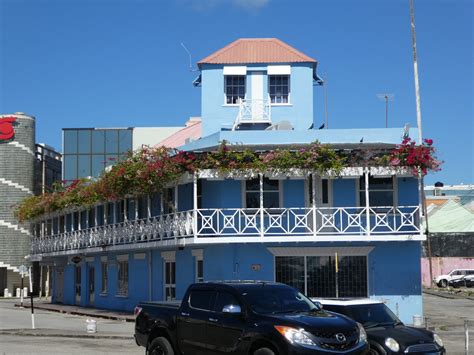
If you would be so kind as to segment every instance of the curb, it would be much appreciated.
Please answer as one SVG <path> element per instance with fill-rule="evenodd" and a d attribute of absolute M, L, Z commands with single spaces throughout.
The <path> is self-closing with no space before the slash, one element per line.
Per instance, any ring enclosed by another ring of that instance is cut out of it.
<path fill-rule="evenodd" d="M 75 311 L 60 309 L 55 309 L 39 305 L 35 305 L 34 308 L 46 311 L 54 312 L 58 313 L 75 315 L 91 317 L 106 319 L 122 321 L 127 322 L 134 322 L 134 318 L 129 318 L 125 316 L 121 316 L 102 314 L 91 313 L 82 311 Z M 20 308 L 20 304 L 15 304 L 15 308 L 16 307 Z M 29 308 L 27 307 L 22 307 L 25 308 Z"/>
<path fill-rule="evenodd" d="M 428 290 L 424 289 L 423 292 L 423 293 L 439 297 L 447 299 L 462 299 L 473 300 L 474 302 L 474 297 L 458 295 L 456 294 L 443 293 L 436 291 Z"/>
<path fill-rule="evenodd" d="M 0 330 L 0 335 L 26 336 L 39 337 L 50 337 L 73 338 L 80 338 L 87 339 L 85 338 L 102 339 L 112 339 L 131 340 L 135 339 L 131 336 L 109 335 L 84 334 L 76 333 L 78 334 L 66 334 L 57 332 L 53 333 L 42 332 L 40 329 L 37 330 L 41 332 L 32 331 L 29 329 L 25 333 L 25 329 L 14 329 L 10 330 Z"/>

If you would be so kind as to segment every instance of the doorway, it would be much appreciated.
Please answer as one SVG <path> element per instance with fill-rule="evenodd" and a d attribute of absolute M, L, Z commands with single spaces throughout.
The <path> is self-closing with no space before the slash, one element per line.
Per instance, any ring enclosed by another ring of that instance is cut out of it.
<path fill-rule="evenodd" d="M 93 265 L 89 265 L 88 268 L 88 280 L 89 300 L 89 306 L 93 306 L 95 301 L 95 269 Z"/>
<path fill-rule="evenodd" d="M 79 265 L 75 266 L 75 303 L 76 305 L 80 305 L 81 303 L 81 267 L 82 266 Z"/>

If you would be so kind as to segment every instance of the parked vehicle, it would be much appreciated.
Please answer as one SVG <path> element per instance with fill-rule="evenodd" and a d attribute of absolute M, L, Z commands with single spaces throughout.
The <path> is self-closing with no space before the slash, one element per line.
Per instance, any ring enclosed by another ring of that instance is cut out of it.
<path fill-rule="evenodd" d="M 142 302 L 136 308 L 135 338 L 138 346 L 145 346 L 147 354 L 238 354 L 261 355 L 312 354 L 367 354 L 368 348 L 365 330 L 361 325 L 347 317 L 324 311 L 296 289 L 284 284 L 254 281 L 244 282 L 232 282 L 195 283 L 188 288 L 180 305 L 176 303 Z"/>
<path fill-rule="evenodd" d="M 364 326 L 366 331 L 370 347 L 369 354 L 373 355 L 388 354 L 428 354 L 433 355 L 445 354 L 445 349 L 442 341 L 438 335 L 426 329 L 411 327 L 404 325 L 392 311 L 383 303 L 379 301 L 366 299 L 317 299 L 322 305 L 323 309 L 348 316 Z"/>
<path fill-rule="evenodd" d="M 474 287 L 474 274 L 470 274 L 472 275 L 467 275 L 460 278 L 449 281 L 449 286 L 451 286 L 455 288 L 464 287 Z"/>
<path fill-rule="evenodd" d="M 448 286 L 450 281 L 453 281 L 461 278 L 467 275 L 474 275 L 474 269 L 454 269 L 445 275 L 441 275 L 435 278 L 434 281 L 437 286 L 444 288 Z"/>

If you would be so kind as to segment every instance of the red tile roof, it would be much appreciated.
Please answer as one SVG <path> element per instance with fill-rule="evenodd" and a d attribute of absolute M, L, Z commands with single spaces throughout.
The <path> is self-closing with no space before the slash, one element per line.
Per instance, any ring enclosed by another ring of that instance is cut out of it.
<path fill-rule="evenodd" d="M 306 55 L 276 38 L 243 38 L 237 40 L 199 61 L 197 65 L 208 64 L 233 64 L 256 63 L 290 63 L 297 62 L 316 63 L 316 60 Z"/>

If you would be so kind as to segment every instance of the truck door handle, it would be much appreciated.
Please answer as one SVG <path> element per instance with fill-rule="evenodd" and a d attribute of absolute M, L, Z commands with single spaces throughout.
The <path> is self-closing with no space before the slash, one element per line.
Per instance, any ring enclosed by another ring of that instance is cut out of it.
<path fill-rule="evenodd" d="M 214 322 L 218 322 L 218 319 L 213 318 L 209 318 L 209 321 Z"/>
<path fill-rule="evenodd" d="M 185 312 L 181 312 L 181 315 L 185 317 L 191 316 L 190 315 L 190 314 Z"/>

